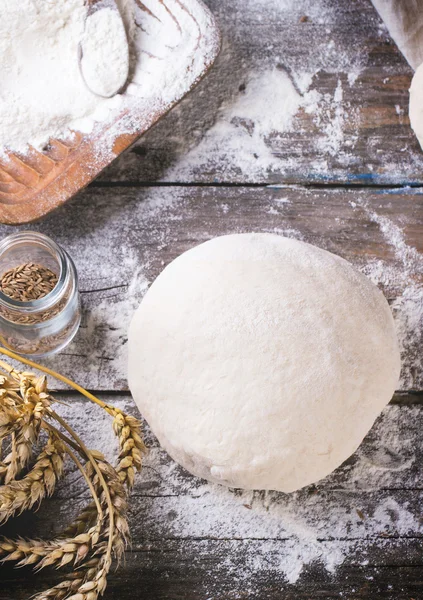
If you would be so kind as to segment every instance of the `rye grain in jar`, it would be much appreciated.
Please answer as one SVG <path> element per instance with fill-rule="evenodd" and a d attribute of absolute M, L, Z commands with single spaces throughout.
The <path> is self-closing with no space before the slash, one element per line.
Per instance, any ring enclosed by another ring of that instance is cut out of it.
<path fill-rule="evenodd" d="M 77 275 L 75 267 L 69 255 L 51 239 L 42 234 L 34 232 L 21 232 L 7 237 L 0 244 L 0 344 L 26 357 L 41 357 L 58 352 L 71 342 L 78 329 L 81 317 Z"/>

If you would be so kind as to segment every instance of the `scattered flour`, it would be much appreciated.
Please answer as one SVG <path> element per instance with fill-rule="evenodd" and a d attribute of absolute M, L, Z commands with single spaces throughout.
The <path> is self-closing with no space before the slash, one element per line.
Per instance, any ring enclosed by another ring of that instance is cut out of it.
<path fill-rule="evenodd" d="M 206 132 L 200 144 L 177 165 L 178 174 L 185 169 L 189 170 L 198 168 L 212 156 L 224 154 L 227 169 L 243 171 L 248 170 L 259 175 L 265 164 L 270 168 L 277 165 L 278 159 L 274 156 L 269 143 L 270 136 L 292 130 L 294 123 L 293 119 L 303 101 L 291 79 L 285 71 L 274 68 L 258 75 L 252 74 L 251 79 L 247 82 L 245 92 L 241 93 L 235 102 L 227 102 L 222 105 L 217 116 L 216 124 Z"/>
<path fill-rule="evenodd" d="M 309 169 L 316 176 L 327 170 L 327 161 L 334 158 L 348 166 L 356 160 L 353 151 L 358 139 L 361 108 L 345 98 L 345 90 L 354 86 L 367 65 L 368 55 L 360 48 L 360 44 L 342 44 L 342 35 L 333 36 L 334 30 L 344 26 L 338 20 L 342 14 L 336 2 L 324 0 L 301 0 L 262 0 L 258 2 L 235 0 L 226 23 L 224 13 L 221 19 L 224 41 L 228 40 L 222 51 L 222 56 L 214 71 L 220 82 L 218 89 L 219 103 L 210 101 L 206 122 L 196 124 L 200 129 L 188 139 L 176 139 L 175 131 L 171 134 L 180 147 L 177 162 L 166 171 L 163 179 L 191 181 L 198 174 L 212 172 L 219 178 L 243 176 L 243 181 L 255 181 L 270 175 L 272 171 L 288 173 L 298 168 L 298 157 L 305 154 L 313 157 Z M 239 40 L 233 34 L 234 19 L 242 32 L 246 26 L 244 21 L 260 23 L 253 31 L 252 47 L 261 49 L 247 61 L 240 62 Z M 313 27 L 312 37 L 303 52 L 295 43 L 295 53 L 292 48 L 292 31 L 302 36 L 308 35 L 305 29 L 311 23 Z M 267 42 L 269 29 L 279 22 L 290 23 L 290 29 L 273 44 Z M 307 24 L 300 23 L 302 17 L 307 17 Z M 214 87 L 209 88 L 214 99 Z M 212 111 L 214 122 L 210 123 Z M 236 69 L 236 78 L 231 67 Z"/>
<path fill-rule="evenodd" d="M 349 119 L 350 121 L 355 111 L 348 103 L 344 102 L 342 82 L 339 79 L 333 97 L 327 94 L 324 95 L 320 103 L 320 108 L 315 112 L 314 121 L 321 129 L 324 134 L 317 142 L 318 146 L 322 152 L 328 154 L 333 157 L 337 156 L 341 151 L 342 147 L 345 142 L 345 126 Z M 348 144 L 352 148 L 359 137 L 357 136 L 350 136 Z"/>
<path fill-rule="evenodd" d="M 205 482 L 188 474 L 160 449 L 147 427 L 146 434 L 150 449 L 134 493 L 136 527 L 143 532 L 140 544 L 159 539 L 193 540 L 204 540 L 204 545 L 198 544 L 198 552 L 207 556 L 206 539 L 214 540 L 213 567 L 207 575 L 210 591 L 217 585 L 222 572 L 240 584 L 243 591 L 255 592 L 254 581 L 262 575 L 273 576 L 280 584 L 295 583 L 308 565 L 319 565 L 331 573 L 344 562 L 365 561 L 366 554 L 373 548 L 385 548 L 389 552 L 389 537 L 422 535 L 419 506 L 409 501 L 416 496 L 404 489 L 404 478 L 412 484 L 412 473 L 419 479 L 420 450 L 416 447 L 423 421 L 423 410 L 421 406 L 402 407 L 391 405 L 384 410 L 367 439 L 351 459 L 318 485 L 287 495 L 274 492 L 251 492 L 232 490 Z M 83 430 L 86 443 L 104 452 L 110 460 L 116 459 L 116 444 L 111 431 L 109 418 L 88 402 L 76 409 L 63 404 L 58 409 L 79 431 Z M 125 410 L 134 411 L 130 398 L 120 400 L 113 397 L 113 402 Z M 78 477 L 73 483 L 73 489 L 78 491 L 83 484 Z M 62 493 L 69 496 L 69 486 Z M 87 429 L 86 423 L 96 424 Z"/>
<path fill-rule="evenodd" d="M 401 296 L 396 299 L 392 304 L 392 308 L 397 327 L 397 331 L 403 356 L 407 356 L 407 361 L 403 361 L 402 375 L 400 383 L 401 389 L 419 389 L 423 370 L 423 356 L 422 352 L 423 338 L 423 286 L 411 284 L 405 288 Z"/>
<path fill-rule="evenodd" d="M 294 169 L 296 161 L 294 155 L 281 153 L 280 142 L 286 136 L 294 136 L 304 130 L 304 119 L 310 119 L 318 132 L 314 139 L 315 153 L 313 171 L 317 172 L 327 167 L 325 156 L 338 156 L 344 144 L 352 150 L 359 136 L 351 133 L 347 141 L 345 137 L 346 121 L 358 123 L 359 111 L 343 100 L 343 83 L 339 80 L 333 95 L 312 89 L 300 93 L 297 81 L 283 69 L 274 67 L 257 73 L 253 71 L 245 85 L 245 90 L 239 93 L 236 98 L 226 101 L 221 105 L 214 125 L 206 131 L 199 144 L 186 154 L 165 177 L 188 178 L 202 170 L 211 170 L 216 162 L 225 171 L 219 175 L 233 175 L 237 173 L 247 173 L 250 180 L 262 176 L 285 165 L 286 169 Z M 313 77 L 301 77 L 301 87 Z"/>
<path fill-rule="evenodd" d="M 379 283 L 388 287 L 396 286 L 401 290 L 391 305 L 395 320 L 402 356 L 407 358 L 403 365 L 400 383 L 400 388 L 406 390 L 420 387 L 422 383 L 423 363 L 422 347 L 423 343 L 423 282 L 416 280 L 416 274 L 423 274 L 423 256 L 413 247 L 409 246 L 406 242 L 404 233 L 399 226 L 392 222 L 388 217 L 377 214 L 359 195 L 356 202 L 367 214 L 371 221 L 376 223 L 387 241 L 392 247 L 400 265 L 399 269 L 392 268 L 388 269 L 379 261 L 366 265 L 363 270 L 370 276 L 375 283 Z"/>
<path fill-rule="evenodd" d="M 65 373 L 69 367 L 70 357 L 85 358 L 85 367 L 77 382 L 87 387 L 98 389 L 108 388 L 112 380 L 119 389 L 127 388 L 127 331 L 133 315 L 148 287 L 148 282 L 138 266 L 135 257 L 126 260 L 121 269 L 127 282 L 111 291 L 102 299 L 90 298 L 91 294 L 82 294 L 83 314 L 81 325 L 77 336 L 70 346 L 59 356 L 50 358 L 45 361 L 55 369 Z"/>
<path fill-rule="evenodd" d="M 297 112 L 301 104 L 301 97 L 287 73 L 282 70 L 275 69 L 254 77 L 249 81 L 245 91 L 234 105 L 227 108 L 223 113 L 223 118 L 229 123 L 236 125 L 242 120 L 241 124 L 253 137 L 254 142 L 257 136 L 261 139 L 273 131 L 288 130 L 292 125 L 293 117 Z M 255 126 L 257 115 L 262 115 L 263 120 L 259 120 Z"/>

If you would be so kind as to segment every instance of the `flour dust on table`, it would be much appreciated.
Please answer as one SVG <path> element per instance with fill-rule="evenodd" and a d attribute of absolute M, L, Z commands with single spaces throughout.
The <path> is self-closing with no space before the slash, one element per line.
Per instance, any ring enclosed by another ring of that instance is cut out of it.
<path fill-rule="evenodd" d="M 216 544 L 215 567 L 208 572 L 208 581 L 204 583 L 209 593 L 221 590 L 219 563 L 224 562 L 226 574 L 250 593 L 260 590 L 252 587 L 254 578 L 263 573 L 279 582 L 295 583 L 308 566 L 317 564 L 333 574 L 344 562 L 364 564 L 372 544 L 389 553 L 390 536 L 405 536 L 422 530 L 418 508 L 410 505 L 408 495 L 382 493 L 382 489 L 397 489 L 403 473 L 414 469 L 418 457 L 415 442 L 422 424 L 423 412 L 420 406 L 401 407 L 391 405 L 385 408 L 365 442 L 350 460 L 319 484 L 318 488 L 310 488 L 288 495 L 272 492 L 253 492 L 230 489 L 200 480 L 192 476 L 170 459 L 146 427 L 145 432 L 150 449 L 134 494 L 139 497 L 139 512 L 135 509 L 131 519 L 139 530 L 137 541 L 144 547 L 150 540 L 167 539 L 177 540 L 198 539 L 197 554 L 207 556 L 207 544 L 210 539 Z M 84 429 L 86 442 L 102 451 L 107 458 L 112 458 L 117 448 L 106 417 L 88 403 L 84 403 L 77 412 L 70 404 L 65 403 L 57 409 L 76 429 Z M 80 497 L 84 485 L 80 478 L 70 476 L 71 486 L 59 491 L 59 495 Z M 133 410 L 130 397 L 118 400 L 115 395 L 113 402 L 124 411 Z M 364 497 L 370 498 L 371 509 L 362 506 Z M 253 543 L 256 552 L 245 551 Z M 244 559 L 239 561 L 240 546 Z M 96 425 L 83 428 L 86 422 Z M 413 485 L 413 476 L 406 478 Z"/>
<path fill-rule="evenodd" d="M 351 91 L 366 68 L 369 57 L 360 49 L 360 44 L 339 44 L 342 39 L 333 33 L 341 26 L 337 1 L 317 0 L 246 1 L 236 0 L 231 5 L 231 19 L 221 23 L 224 33 L 224 60 L 216 65 L 215 73 L 226 85 L 207 88 L 214 74 L 206 81 L 203 97 L 208 95 L 207 89 L 211 90 L 210 105 L 206 121 L 198 121 L 192 129 L 192 136 L 177 136 L 177 131 L 171 131 L 172 140 L 180 148 L 177 161 L 161 176 L 168 181 L 191 181 L 197 174 L 207 172 L 220 179 L 230 179 L 242 175 L 241 181 L 256 181 L 275 170 L 289 173 L 297 164 L 297 156 L 302 152 L 311 152 L 309 170 L 317 176 L 327 170 L 328 158 L 335 157 L 344 165 L 354 165 L 357 158 L 354 154 L 361 118 L 361 108 L 350 101 Z M 301 36 L 301 17 L 306 17 L 306 26 L 311 28 L 312 36 L 303 47 L 294 49 L 289 35 L 281 35 L 270 49 L 261 38 L 265 24 L 277 21 L 286 23 Z M 237 53 L 241 52 L 243 40 L 233 36 L 233 22 L 239 20 L 242 27 L 246 13 L 258 24 L 250 41 L 252 50 L 248 61 L 237 63 Z M 337 78 L 323 89 L 316 89 L 316 80 L 322 75 L 336 75 Z M 311 127 L 315 133 L 305 151 L 301 145 L 301 135 Z M 287 139 L 289 152 L 281 151 L 282 139 Z M 237 65 L 237 77 L 233 77 L 232 64 Z M 374 22 L 378 17 L 370 12 L 367 16 Z M 381 23 L 380 36 L 386 36 L 386 31 Z M 215 98 L 216 87 L 220 96 Z"/>
<path fill-rule="evenodd" d="M 400 269 L 390 269 L 380 261 L 367 264 L 362 270 L 377 284 L 383 284 L 391 287 L 401 285 L 404 291 L 393 301 L 392 308 L 402 356 L 408 355 L 411 359 L 407 363 L 403 362 L 400 383 L 400 389 L 414 389 L 416 374 L 421 373 L 423 369 L 423 357 L 421 351 L 423 340 L 423 281 L 416 278 L 415 273 L 423 273 L 423 255 L 406 243 L 404 232 L 386 216 L 379 215 L 357 196 L 353 206 L 365 211 L 373 222 L 377 224 L 385 238 L 393 248 L 401 267 Z"/>
<path fill-rule="evenodd" d="M 353 160 L 351 153 L 358 138 L 353 125 L 358 123 L 359 113 L 343 99 L 343 83 L 340 79 L 333 94 L 323 94 L 312 88 L 300 92 L 295 76 L 282 69 L 274 67 L 258 73 L 250 72 L 245 83 L 245 89 L 232 99 L 224 102 L 218 112 L 216 122 L 204 135 L 199 144 L 190 149 L 167 174 L 166 178 L 183 176 L 188 178 L 201 170 L 217 170 L 221 178 L 239 172 L 246 172 L 251 177 L 259 177 L 272 170 L 281 168 L 281 160 L 287 170 L 295 166 L 294 156 L 282 158 L 276 149 L 281 136 L 297 133 L 302 130 L 304 121 L 311 120 L 320 133 L 313 142 L 317 151 L 310 168 L 317 174 L 327 166 L 325 156 L 335 156 L 341 154 L 339 158 L 346 162 Z M 344 144 L 348 144 L 350 152 L 340 152 Z"/>

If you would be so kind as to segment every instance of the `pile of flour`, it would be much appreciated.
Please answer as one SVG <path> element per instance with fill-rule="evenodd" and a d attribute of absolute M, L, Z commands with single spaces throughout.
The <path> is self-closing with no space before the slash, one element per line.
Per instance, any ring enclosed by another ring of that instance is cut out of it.
<path fill-rule="evenodd" d="M 186 68 L 187 56 L 194 55 L 198 42 L 198 32 L 193 30 L 193 25 L 204 28 L 207 24 L 203 15 L 191 17 L 177 1 L 171 0 L 166 5 L 150 0 L 145 0 L 142 7 L 134 0 L 116 0 L 125 25 L 130 51 L 130 76 L 126 93 L 105 99 L 92 93 L 84 84 L 78 61 L 80 43 L 85 29 L 94 17 L 87 18 L 86 0 L 18 0 L 0 0 L 0 148 L 26 153 L 29 144 L 37 149 L 42 149 L 50 138 L 67 138 L 73 130 L 89 134 L 97 122 L 103 122 L 114 116 L 128 98 L 136 98 L 138 102 L 149 103 L 148 109 L 155 110 L 160 103 L 172 102 L 185 93 L 186 83 L 180 72 Z M 96 39 L 91 39 L 91 47 L 96 49 L 99 63 L 94 70 L 114 78 L 114 72 L 122 66 L 121 45 L 109 37 L 122 35 L 121 29 L 111 27 L 106 13 L 112 9 L 101 9 L 102 17 L 94 28 Z M 202 57 L 192 63 L 193 74 L 200 74 L 204 66 Z"/>
<path fill-rule="evenodd" d="M 90 14 L 86 21 L 84 38 L 81 44 L 81 69 L 84 79 L 92 91 L 100 96 L 108 98 L 113 96 L 125 86 L 128 77 L 129 63 L 128 40 L 119 11 L 107 6 Z M 132 13 L 130 22 L 134 23 Z"/>
<path fill-rule="evenodd" d="M 85 118 L 97 109 L 103 100 L 89 91 L 82 80 L 78 62 L 78 46 L 84 32 L 87 10 L 84 0 L 56 0 L 50 3 L 43 0 L 0 0 L 0 71 L 2 75 L 0 87 L 0 144 L 17 151 L 26 151 L 28 143 L 39 149 L 52 137 L 61 135 L 69 128 L 86 131 Z"/>

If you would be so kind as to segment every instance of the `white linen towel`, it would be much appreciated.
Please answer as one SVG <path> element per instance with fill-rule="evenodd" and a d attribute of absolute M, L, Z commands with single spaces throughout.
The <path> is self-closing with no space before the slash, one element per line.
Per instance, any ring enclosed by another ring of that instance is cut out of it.
<path fill-rule="evenodd" d="M 379 13 L 386 25 L 390 34 L 412 68 L 416 70 L 419 65 L 423 63 L 423 0 L 372 0 L 373 4 Z"/>

